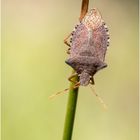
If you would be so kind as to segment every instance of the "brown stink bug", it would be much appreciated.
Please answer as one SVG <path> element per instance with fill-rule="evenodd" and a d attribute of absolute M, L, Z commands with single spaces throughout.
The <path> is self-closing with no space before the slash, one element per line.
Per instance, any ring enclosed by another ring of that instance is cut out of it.
<path fill-rule="evenodd" d="M 66 61 L 66 63 L 72 67 L 75 71 L 76 73 L 71 76 L 70 76 L 69 80 L 72 81 L 72 78 L 78 74 L 79 80 L 76 84 L 78 86 L 87 86 L 89 83 L 94 84 L 94 78 L 95 73 L 104 68 L 108 66 L 107 65 L 104 61 L 107 48 L 109 45 L 109 36 L 108 29 L 104 21 L 103 20 L 101 15 L 99 11 L 95 8 L 89 11 L 82 20 L 75 28 L 75 29 L 64 41 L 64 43 L 68 45 L 69 47 L 68 51 L 69 57 Z M 70 36 L 70 43 L 67 42 L 67 40 Z"/>
<path fill-rule="evenodd" d="M 67 52 L 69 55 L 69 57 L 65 62 L 69 65 L 74 69 L 76 73 L 70 76 L 69 80 L 73 82 L 72 79 L 73 78 L 78 75 L 79 79 L 80 80 L 76 82 L 74 87 L 72 88 L 76 88 L 80 86 L 86 86 L 90 84 L 94 84 L 94 80 L 93 75 L 94 77 L 95 73 L 104 68 L 108 66 L 107 65 L 104 61 L 107 48 L 109 45 L 109 36 L 108 29 L 104 21 L 103 20 L 101 15 L 99 11 L 95 8 L 89 11 L 78 25 L 76 25 L 74 30 L 64 41 L 65 44 L 69 46 L 69 48 Z M 51 98 L 68 90 L 70 89 L 68 88 L 55 94 L 49 97 Z M 97 95 L 95 91 L 92 92 L 97 96 L 99 100 L 104 106 L 106 108 L 104 103 L 102 99 Z M 69 38 L 70 38 L 70 42 L 69 44 L 67 40 Z"/>

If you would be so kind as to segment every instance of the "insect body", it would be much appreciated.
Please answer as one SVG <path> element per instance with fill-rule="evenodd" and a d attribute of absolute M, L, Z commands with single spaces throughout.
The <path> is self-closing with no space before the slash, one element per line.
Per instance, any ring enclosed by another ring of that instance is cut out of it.
<path fill-rule="evenodd" d="M 75 31 L 73 31 L 71 35 L 70 43 L 69 45 L 65 39 L 65 43 L 70 46 L 69 51 L 68 49 L 69 57 L 66 61 L 66 63 L 72 67 L 76 72 L 77 73 L 70 78 L 70 80 L 73 76 L 78 75 L 79 77 L 79 85 L 86 86 L 90 83 L 94 85 L 94 81 L 93 77 L 96 72 L 103 68 L 107 67 L 107 65 L 104 61 L 107 48 L 109 45 L 109 38 L 108 29 L 101 16 L 101 15 L 98 10 L 94 8 L 95 9 L 92 9 L 88 12 L 80 23 L 80 24 L 75 27 Z"/>

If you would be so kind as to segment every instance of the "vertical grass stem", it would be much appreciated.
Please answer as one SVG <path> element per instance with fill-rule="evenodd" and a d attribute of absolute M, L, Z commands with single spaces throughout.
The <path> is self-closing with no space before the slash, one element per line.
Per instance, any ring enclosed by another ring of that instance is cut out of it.
<path fill-rule="evenodd" d="M 72 134 L 73 130 L 74 122 L 75 115 L 77 102 L 78 96 L 78 92 L 79 88 L 74 89 L 73 86 L 74 88 L 74 83 L 71 83 L 70 86 L 68 101 L 67 106 L 65 121 L 63 135 L 63 139 L 61 140 L 71 140 L 72 138 Z M 79 21 L 81 21 L 85 15 L 87 13 L 88 9 L 89 0 L 82 0 L 81 12 L 80 16 Z M 76 81 L 78 80 L 78 76 L 76 77 L 74 77 L 73 80 Z M 71 73 L 74 73 L 74 69 L 73 72 Z"/>

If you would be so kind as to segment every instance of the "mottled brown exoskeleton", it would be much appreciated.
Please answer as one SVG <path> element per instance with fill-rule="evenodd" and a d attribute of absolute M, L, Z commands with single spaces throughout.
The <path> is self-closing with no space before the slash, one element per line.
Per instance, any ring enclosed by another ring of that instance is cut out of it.
<path fill-rule="evenodd" d="M 79 79 L 79 81 L 77 81 L 76 85 L 87 86 L 89 83 L 94 84 L 94 78 L 93 78 L 96 72 L 106 67 L 107 67 L 107 65 L 104 61 L 107 48 L 109 45 L 109 36 L 108 29 L 105 23 L 102 18 L 101 13 L 100 15 L 99 11 L 95 8 L 89 11 L 82 20 L 75 28 L 75 29 L 64 41 L 69 47 L 68 51 L 69 57 L 66 61 L 66 63 L 72 67 L 75 71 L 76 73 L 71 76 L 70 76 L 69 80 L 72 81 L 72 78 L 77 75 L 78 75 Z M 67 40 L 71 35 L 70 43 L 67 42 Z"/>

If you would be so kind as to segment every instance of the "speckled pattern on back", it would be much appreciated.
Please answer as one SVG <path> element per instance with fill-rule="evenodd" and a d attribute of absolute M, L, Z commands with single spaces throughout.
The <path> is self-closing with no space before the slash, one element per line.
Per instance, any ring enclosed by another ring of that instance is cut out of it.
<path fill-rule="evenodd" d="M 95 73 L 101 69 L 105 68 L 107 65 L 108 64 L 104 63 L 106 51 L 108 46 L 109 46 L 109 36 L 108 29 L 106 25 L 101 16 L 101 15 L 97 9 L 91 9 L 85 16 L 81 22 L 80 21 L 79 25 L 76 25 L 75 29 L 72 33 L 70 47 L 70 53 L 69 57 L 66 61 L 66 63 L 72 67 L 77 73 L 79 76 L 80 81 L 80 85 L 81 85 L 85 86 L 89 84 L 90 81 L 93 77 Z"/>
<path fill-rule="evenodd" d="M 84 24 L 83 23 L 79 23 L 81 24 L 77 25 L 77 27 L 75 31 L 73 33 L 71 39 L 71 44 L 70 57 L 73 57 L 79 53 L 79 51 L 84 45 L 85 43 L 85 45 L 88 44 L 88 30 Z"/>
<path fill-rule="evenodd" d="M 77 24 L 75 31 L 74 30 L 71 38 L 71 42 L 70 57 L 74 57 L 79 54 L 80 50 L 83 49 L 85 48 L 83 47 L 87 47 L 88 43 L 89 39 L 88 41 L 89 35 L 89 29 L 92 29 L 93 30 L 93 35 L 92 37 L 93 43 L 95 45 L 89 46 L 94 48 L 92 50 L 95 52 L 91 54 L 98 56 L 101 61 L 104 61 L 105 56 L 107 48 L 109 45 L 109 39 L 108 28 L 107 30 L 106 25 L 103 21 L 100 27 L 96 28 L 93 29 L 94 28 L 87 28 L 85 25 L 84 21 L 82 21 L 78 26 Z"/>

